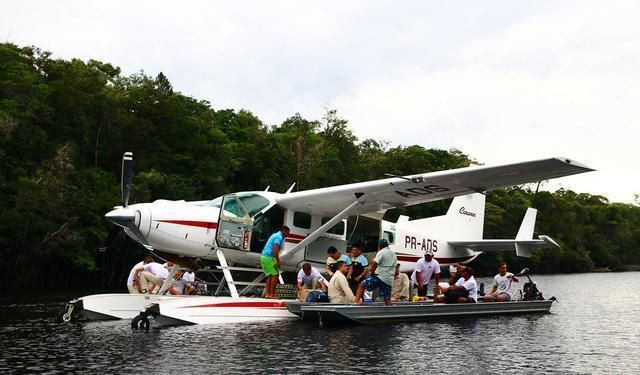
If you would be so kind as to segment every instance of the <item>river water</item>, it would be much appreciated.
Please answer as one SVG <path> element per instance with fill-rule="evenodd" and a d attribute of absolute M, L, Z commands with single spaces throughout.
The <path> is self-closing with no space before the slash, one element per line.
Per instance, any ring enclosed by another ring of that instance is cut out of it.
<path fill-rule="evenodd" d="M 546 297 L 556 296 L 560 303 L 554 303 L 550 314 L 457 319 L 450 321 L 328 328 L 298 321 L 216 326 L 153 327 L 150 331 L 131 331 L 128 321 L 93 322 L 62 324 L 55 323 L 55 313 L 69 297 L 22 299 L 18 302 L 3 300 L 0 321 L 0 372 L 5 373 L 225 373 L 403 373 L 492 374 L 505 371 L 515 374 L 542 373 L 587 374 L 611 373 L 640 374 L 640 272 L 560 275 L 533 277 Z M 487 284 L 490 279 L 479 279 Z"/>

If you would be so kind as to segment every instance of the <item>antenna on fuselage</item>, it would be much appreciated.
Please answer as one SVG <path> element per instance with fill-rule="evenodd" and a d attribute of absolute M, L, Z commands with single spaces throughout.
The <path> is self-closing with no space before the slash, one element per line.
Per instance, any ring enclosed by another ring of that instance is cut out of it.
<path fill-rule="evenodd" d="M 266 192 L 269 191 L 270 187 L 270 185 L 268 185 L 265 189 L 264 191 Z"/>
<path fill-rule="evenodd" d="M 286 194 L 290 193 L 293 189 L 296 184 L 295 181 L 285 193 Z"/>

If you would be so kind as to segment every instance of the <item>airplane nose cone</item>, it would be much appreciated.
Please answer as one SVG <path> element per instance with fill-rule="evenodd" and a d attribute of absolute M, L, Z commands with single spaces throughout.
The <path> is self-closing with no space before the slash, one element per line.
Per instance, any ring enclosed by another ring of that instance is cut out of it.
<path fill-rule="evenodd" d="M 135 214 L 134 210 L 129 207 L 119 207 L 110 212 L 105 215 L 105 218 L 115 224 L 123 227 L 127 227 L 127 223 L 133 223 L 135 220 Z"/>

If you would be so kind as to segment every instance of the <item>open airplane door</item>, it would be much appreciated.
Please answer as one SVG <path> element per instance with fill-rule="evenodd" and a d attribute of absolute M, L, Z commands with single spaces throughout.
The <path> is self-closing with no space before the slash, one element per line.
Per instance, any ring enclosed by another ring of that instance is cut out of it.
<path fill-rule="evenodd" d="M 240 200 L 235 194 L 224 195 L 218 220 L 218 226 L 216 234 L 216 242 L 219 247 L 246 251 L 250 251 L 251 235 L 253 221 Z"/>

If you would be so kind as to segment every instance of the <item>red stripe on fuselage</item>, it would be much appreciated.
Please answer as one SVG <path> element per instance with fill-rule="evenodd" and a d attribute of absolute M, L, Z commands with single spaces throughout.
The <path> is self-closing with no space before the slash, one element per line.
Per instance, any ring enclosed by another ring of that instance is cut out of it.
<path fill-rule="evenodd" d="M 172 224 L 188 226 L 199 227 L 210 229 L 216 229 L 218 225 L 218 223 L 214 222 L 198 221 L 178 220 L 156 220 L 159 222 L 168 223 Z"/>
<path fill-rule="evenodd" d="M 242 307 L 265 308 L 285 308 L 284 302 L 280 301 L 252 301 L 250 302 L 229 302 L 213 304 L 198 305 L 190 306 L 186 306 L 183 308 L 191 308 L 214 307 Z"/>

